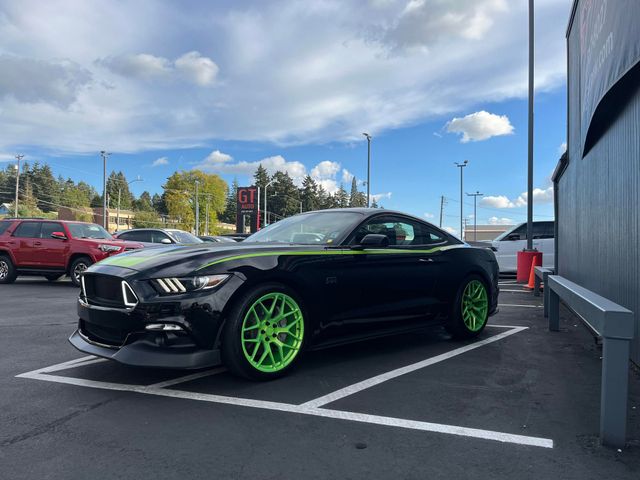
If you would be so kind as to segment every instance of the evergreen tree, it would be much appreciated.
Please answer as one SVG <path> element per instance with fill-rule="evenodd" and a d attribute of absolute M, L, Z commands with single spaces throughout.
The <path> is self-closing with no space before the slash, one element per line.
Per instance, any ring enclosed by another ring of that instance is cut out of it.
<path fill-rule="evenodd" d="M 269 189 L 269 193 L 268 206 L 269 212 L 273 212 L 279 217 L 286 217 L 294 215 L 300 211 L 300 192 L 287 172 L 276 172 L 273 177 L 273 183 Z"/>
<path fill-rule="evenodd" d="M 141 212 L 146 211 L 144 212 L 149 212 L 153 211 L 153 207 L 151 195 L 148 191 L 144 191 L 140 196 L 139 199 L 135 200 L 133 206 L 135 211 Z"/>
<path fill-rule="evenodd" d="M 371 204 L 371 208 L 381 208 L 378 205 L 378 204 L 375 198 L 372 198 Z"/>
<path fill-rule="evenodd" d="M 336 208 L 345 208 L 349 206 L 349 196 L 342 184 L 341 184 L 338 190 L 334 196 L 334 201 Z"/>
<path fill-rule="evenodd" d="M 220 215 L 220 220 L 225 223 L 235 224 L 237 215 L 237 201 L 238 181 L 234 178 L 226 200 L 225 208 L 224 212 Z"/>
<path fill-rule="evenodd" d="M 154 212 L 155 211 L 160 215 L 167 215 L 168 213 L 166 202 L 166 192 L 161 195 L 157 194 L 157 193 L 153 195 L 152 200 L 152 204 Z"/>
<path fill-rule="evenodd" d="M 303 180 L 302 187 L 300 190 L 300 196 L 302 203 L 303 211 L 311 211 L 316 210 L 321 208 L 319 197 L 319 191 L 317 183 L 311 178 L 308 174 Z"/>
<path fill-rule="evenodd" d="M 134 198 L 130 191 L 126 177 L 121 171 L 119 172 L 112 171 L 107 180 L 107 191 L 109 203 L 108 207 L 113 209 L 117 208 L 118 202 L 118 195 L 120 191 L 120 209 L 131 209 L 133 204 Z"/>
<path fill-rule="evenodd" d="M 331 196 L 328 194 L 322 185 L 318 186 L 317 200 L 319 209 L 325 209 L 332 208 Z"/>
<path fill-rule="evenodd" d="M 262 192 L 264 188 L 269 182 L 270 178 L 266 169 L 260 164 L 254 174 L 254 182 L 255 186 L 260 188 Z"/>

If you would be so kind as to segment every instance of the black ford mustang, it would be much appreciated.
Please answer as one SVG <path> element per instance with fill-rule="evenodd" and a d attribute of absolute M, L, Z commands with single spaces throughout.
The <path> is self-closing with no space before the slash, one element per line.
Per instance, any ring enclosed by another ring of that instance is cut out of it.
<path fill-rule="evenodd" d="M 79 325 L 69 340 L 79 350 L 130 365 L 177 368 L 202 368 L 224 363 L 232 372 L 255 380 L 279 377 L 292 366 L 302 350 L 418 328 L 440 322 L 454 337 L 469 338 L 484 330 L 488 317 L 496 311 L 498 292 L 498 266 L 491 250 L 470 247 L 447 233 L 419 219 L 399 213 L 375 209 L 341 209 L 305 213 L 279 221 L 237 244 L 171 246 L 139 250 L 109 258 L 92 266 L 84 273 L 78 305 Z"/>

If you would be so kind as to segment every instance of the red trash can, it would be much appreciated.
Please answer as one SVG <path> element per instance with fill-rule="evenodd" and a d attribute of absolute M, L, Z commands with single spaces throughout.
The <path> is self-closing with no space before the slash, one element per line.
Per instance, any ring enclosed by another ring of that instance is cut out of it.
<path fill-rule="evenodd" d="M 536 266 L 542 266 L 542 252 L 535 250 L 530 251 L 525 250 L 517 252 L 517 274 L 516 281 L 519 283 L 527 283 L 529 279 L 532 263 Z"/>

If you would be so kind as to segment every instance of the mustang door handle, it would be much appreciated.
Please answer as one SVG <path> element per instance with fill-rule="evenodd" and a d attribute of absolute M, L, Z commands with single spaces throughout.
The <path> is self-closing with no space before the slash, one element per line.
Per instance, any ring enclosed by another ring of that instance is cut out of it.
<path fill-rule="evenodd" d="M 419 261 L 424 262 L 433 263 L 434 261 L 434 259 L 430 257 L 426 257 L 428 258 L 420 258 Z"/>

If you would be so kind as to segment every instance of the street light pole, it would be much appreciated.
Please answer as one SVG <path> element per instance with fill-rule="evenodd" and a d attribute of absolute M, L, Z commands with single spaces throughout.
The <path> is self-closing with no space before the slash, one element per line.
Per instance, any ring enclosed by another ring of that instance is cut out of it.
<path fill-rule="evenodd" d="M 528 81 L 528 176 L 527 199 L 527 250 L 533 250 L 533 227 L 532 223 L 533 219 L 533 152 L 534 130 L 534 34 L 534 0 L 529 0 L 529 58 Z"/>
<path fill-rule="evenodd" d="M 370 206 L 370 171 L 371 161 L 370 163 L 371 157 L 371 140 L 372 138 L 370 134 L 364 132 L 363 134 L 367 139 L 367 147 L 368 145 L 367 154 L 367 208 L 371 207 Z"/>
<path fill-rule="evenodd" d="M 467 196 L 471 196 L 474 197 L 474 241 L 477 241 L 477 212 L 476 205 L 477 197 L 479 196 L 483 196 L 483 194 L 478 191 L 474 192 L 476 193 L 470 193 L 472 194 L 467 193 Z"/>
<path fill-rule="evenodd" d="M 198 236 L 199 232 L 199 187 L 199 181 L 195 179 L 195 231 L 195 235 Z"/>
<path fill-rule="evenodd" d="M 19 216 L 18 210 L 19 196 L 19 187 L 20 167 L 20 163 L 24 155 L 18 153 L 15 157 L 17 160 L 16 182 L 15 193 L 15 217 L 18 218 Z"/>
<path fill-rule="evenodd" d="M 107 183 L 106 171 L 107 157 L 111 154 L 103 150 L 100 152 L 103 162 L 103 228 L 107 229 L 108 226 L 107 221 L 107 191 L 106 187 Z"/>
<path fill-rule="evenodd" d="M 465 160 L 463 163 L 454 162 L 457 167 L 460 168 L 460 239 L 463 239 L 463 168 L 467 166 L 469 160 Z"/>
<path fill-rule="evenodd" d="M 120 185 L 118 188 L 117 213 L 116 218 L 116 232 L 117 230 L 118 232 L 120 223 L 119 224 L 120 213 L 121 191 L 122 187 Z M 143 181 L 140 177 L 139 175 L 137 178 L 129 182 L 127 182 L 127 186 L 134 182 Z"/>
<path fill-rule="evenodd" d="M 267 199 L 267 190 L 270 185 L 275 181 L 273 180 L 272 180 L 266 184 L 264 188 L 264 222 L 265 226 L 268 225 L 268 220 Z"/>

